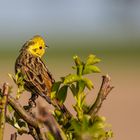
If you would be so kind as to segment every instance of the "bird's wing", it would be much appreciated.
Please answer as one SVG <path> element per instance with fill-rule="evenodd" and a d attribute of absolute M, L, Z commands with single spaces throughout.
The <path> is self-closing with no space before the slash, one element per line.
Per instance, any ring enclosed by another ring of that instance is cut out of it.
<path fill-rule="evenodd" d="M 53 79 L 50 73 L 47 68 L 48 67 L 44 67 L 44 64 L 41 63 L 41 65 L 37 67 L 34 68 L 34 67 L 31 68 L 29 64 L 27 67 L 27 65 L 22 66 L 21 70 L 24 75 L 25 75 L 25 80 L 24 78 L 25 83 L 25 87 L 28 88 L 26 89 L 34 93 L 36 93 L 43 97 L 44 98 L 49 98 L 45 100 L 48 100 L 49 103 L 50 98 L 49 100 L 52 85 L 54 80 Z"/>

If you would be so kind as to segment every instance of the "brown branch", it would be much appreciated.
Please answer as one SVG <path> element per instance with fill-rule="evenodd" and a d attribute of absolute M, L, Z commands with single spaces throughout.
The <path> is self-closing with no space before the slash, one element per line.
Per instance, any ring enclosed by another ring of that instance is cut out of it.
<path fill-rule="evenodd" d="M 46 133 L 42 132 L 42 129 L 39 121 L 35 118 L 31 116 L 32 115 L 27 112 L 26 111 L 20 104 L 16 99 L 9 95 L 8 97 L 8 101 L 9 105 L 11 105 L 13 109 L 17 112 L 22 119 L 27 122 L 29 126 L 32 126 L 35 130 L 34 132 L 33 130 L 30 134 L 35 138 L 37 139 L 37 134 L 38 136 L 38 138 L 42 140 L 47 140 L 46 136 L 45 138 L 45 134 Z M 36 131 L 36 135 L 35 132 L 35 131 Z"/>
<path fill-rule="evenodd" d="M 9 87 L 7 83 L 4 83 L 3 86 L 3 90 L 0 91 L 2 96 L 2 97 L 0 101 L 0 140 L 3 140 L 4 128 L 5 128 L 6 116 L 6 112 L 7 102 L 7 98 L 9 91 Z"/>
<path fill-rule="evenodd" d="M 39 138 L 38 139 L 38 134 L 36 132 L 35 128 L 34 128 L 28 124 L 29 129 L 29 133 L 27 134 L 31 134 L 34 139 L 34 140 L 38 140 Z"/>
<path fill-rule="evenodd" d="M 40 104 L 38 104 L 38 115 L 39 113 L 38 119 L 42 122 L 44 123 L 47 128 L 47 130 L 51 132 L 55 138 L 55 139 L 60 140 L 66 140 L 66 137 L 64 133 L 57 122 L 56 121 L 54 117 L 46 108 L 47 107 L 44 107 Z"/>
<path fill-rule="evenodd" d="M 17 100 L 10 95 L 8 97 L 8 101 L 9 105 L 11 105 L 14 110 L 18 113 L 21 118 L 23 118 L 23 120 L 24 120 L 29 124 L 35 128 L 38 128 L 38 120 L 37 120 L 34 118 L 27 112 L 26 111 L 20 104 Z"/>
<path fill-rule="evenodd" d="M 107 75 L 101 77 L 104 79 L 102 79 L 102 83 L 96 99 L 92 106 L 91 107 L 88 112 L 89 116 L 90 114 L 93 119 L 94 117 L 97 113 L 98 113 L 100 108 L 101 108 L 103 102 L 106 98 L 107 96 L 114 87 L 110 85 L 110 77 Z"/>
<path fill-rule="evenodd" d="M 45 134 L 41 132 L 40 124 L 39 124 L 38 120 L 32 117 L 29 113 L 25 111 L 18 101 L 16 99 L 9 95 L 8 98 L 8 104 L 11 105 L 14 110 L 18 113 L 20 117 L 30 125 L 34 127 L 39 138 L 39 139 L 43 140 L 47 140 L 47 138 L 45 138 Z"/>
<path fill-rule="evenodd" d="M 10 95 L 8 97 L 8 103 L 24 121 L 28 124 L 29 128 L 29 134 L 31 134 L 34 138 L 36 140 L 47 140 L 48 138 L 48 132 L 52 134 L 53 136 L 54 134 L 57 140 L 57 135 L 58 137 L 59 135 L 58 140 L 64 140 L 66 139 L 63 132 L 59 126 L 56 121 L 50 113 L 47 113 L 47 114 L 46 118 L 50 118 L 52 119 L 47 119 L 46 123 L 41 122 L 39 119 L 34 117 L 22 107 L 18 101 Z M 43 128 L 45 128 L 46 126 L 47 130 Z M 1 93 L 0 95 L 2 96 Z"/>
<path fill-rule="evenodd" d="M 17 140 L 17 133 L 13 133 L 12 135 L 11 133 L 11 137 L 10 140 Z"/>

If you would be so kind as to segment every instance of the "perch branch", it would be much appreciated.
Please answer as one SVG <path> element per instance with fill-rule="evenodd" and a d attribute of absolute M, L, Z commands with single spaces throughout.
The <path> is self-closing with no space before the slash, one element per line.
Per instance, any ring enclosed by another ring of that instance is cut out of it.
<path fill-rule="evenodd" d="M 92 106 L 91 107 L 88 112 L 89 116 L 90 114 L 93 119 L 94 117 L 98 112 L 101 107 L 103 102 L 106 98 L 107 96 L 114 87 L 110 85 L 110 77 L 107 75 L 101 77 L 104 79 L 102 79 L 102 83 L 96 99 Z"/>
<path fill-rule="evenodd" d="M 34 128 L 28 124 L 29 129 L 29 133 L 27 134 L 31 134 L 34 139 L 34 140 L 38 140 L 39 139 L 37 134 L 35 128 Z"/>
<path fill-rule="evenodd" d="M 38 138 L 42 140 L 46 140 L 46 138 L 47 140 L 46 135 L 42 128 L 44 126 L 38 121 L 39 120 L 31 116 L 32 115 L 27 112 L 26 111 L 20 104 L 18 101 L 11 96 L 9 94 L 8 98 L 8 102 L 19 115 L 23 120 L 27 122 L 30 127 L 31 125 L 30 130 L 31 130 L 31 127 L 33 127 L 32 129 L 33 131 L 30 131 L 30 134 L 35 138 L 37 139 L 37 134 L 38 136 Z M 34 127 L 35 130 L 33 130 Z M 36 130 L 36 134 L 35 132 Z"/>
<path fill-rule="evenodd" d="M 64 133 L 57 122 L 56 121 L 54 117 L 46 108 L 47 107 L 44 107 L 40 104 L 38 104 L 38 114 L 39 114 L 38 118 L 42 123 L 43 121 L 43 124 L 47 127 L 48 131 L 52 132 L 52 133 L 55 138 L 55 139 L 60 140 L 66 140 L 66 137 Z"/>
<path fill-rule="evenodd" d="M 29 113 L 25 111 L 18 101 L 16 99 L 9 95 L 8 97 L 8 101 L 9 105 L 11 105 L 13 109 L 17 112 L 22 119 L 27 122 L 27 123 L 35 128 L 36 132 L 37 133 L 39 138 L 43 140 L 46 140 L 45 135 L 46 134 L 42 133 L 38 120 L 32 117 Z"/>
<path fill-rule="evenodd" d="M 9 91 L 9 87 L 7 83 L 4 83 L 3 86 L 3 90 L 0 90 L 2 96 L 0 100 L 0 140 L 3 140 L 4 129 L 5 127 L 6 117 L 6 113 L 7 101 L 8 97 L 7 99 Z"/>
<path fill-rule="evenodd" d="M 19 115 L 24 121 L 26 121 L 29 127 L 30 132 L 29 133 L 33 136 L 35 140 L 41 139 L 42 140 L 47 140 L 48 134 L 47 132 L 50 132 L 51 134 L 55 134 L 56 137 L 59 136 L 58 140 L 64 140 L 66 139 L 63 134 L 64 134 L 60 127 L 57 124 L 57 123 L 53 117 L 50 113 L 47 113 L 46 119 L 47 118 L 51 118 L 46 120 L 47 124 L 46 122 L 45 124 L 38 119 L 34 117 L 32 117 L 32 115 L 27 112 L 20 104 L 17 100 L 10 95 L 8 97 L 8 103 Z M 44 128 L 46 127 L 48 131 L 43 131 L 45 130 Z M 1 94 L 0 94 L 1 96 L 3 95 Z M 49 121 L 49 124 L 48 122 Z"/>
<path fill-rule="evenodd" d="M 34 118 L 27 112 L 26 111 L 20 104 L 17 100 L 10 95 L 8 96 L 8 100 L 9 106 L 10 104 L 17 113 L 18 113 L 21 118 L 23 118 L 23 120 L 24 120 L 29 124 L 35 128 L 39 127 L 38 126 L 38 121 Z"/>

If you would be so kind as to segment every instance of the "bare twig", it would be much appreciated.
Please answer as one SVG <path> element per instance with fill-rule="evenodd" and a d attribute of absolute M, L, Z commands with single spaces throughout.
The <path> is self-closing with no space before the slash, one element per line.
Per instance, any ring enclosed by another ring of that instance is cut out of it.
<path fill-rule="evenodd" d="M 39 139 L 43 140 L 47 140 L 47 138 L 45 138 L 45 134 L 40 131 L 41 130 L 39 121 L 31 116 L 29 113 L 24 110 L 24 109 L 16 99 L 9 95 L 8 97 L 8 101 L 9 105 L 11 105 L 14 110 L 18 113 L 20 117 L 24 120 L 30 125 L 34 127 L 39 138 Z"/>
<path fill-rule="evenodd" d="M 27 112 L 26 111 L 20 104 L 18 101 L 11 96 L 9 94 L 8 98 L 8 102 L 19 115 L 19 116 L 31 126 L 36 130 L 36 133 L 40 139 L 44 140 L 48 139 L 46 138 L 44 133 L 42 133 L 41 128 L 40 122 L 35 118 L 31 116 L 32 115 Z M 36 137 L 35 133 L 31 133 L 32 135 L 32 136 Z"/>
<path fill-rule="evenodd" d="M 101 107 L 101 106 L 103 102 L 106 98 L 107 96 L 114 87 L 110 85 L 110 77 L 107 75 L 106 75 L 102 77 L 103 79 L 102 78 L 102 83 L 96 99 L 95 101 L 89 110 L 88 113 L 89 114 L 92 116 L 93 119 L 94 117 L 98 112 Z"/>
<path fill-rule="evenodd" d="M 0 101 L 0 140 L 3 140 L 4 128 L 5 128 L 6 114 L 7 100 L 8 93 L 9 91 L 9 87 L 7 83 L 4 83 L 3 88 L 4 89 L 0 91 L 1 93 L 2 91 L 1 95 L 2 93 L 2 97 Z"/>
<path fill-rule="evenodd" d="M 39 115 L 38 119 L 42 122 L 43 122 L 43 125 L 44 123 L 47 129 L 48 130 L 52 133 L 55 138 L 55 139 L 60 140 L 66 140 L 66 137 L 64 133 L 61 129 L 59 125 L 56 121 L 53 116 L 46 108 L 46 107 L 41 106 L 41 104 L 39 104 L 38 107 L 38 111 Z"/>
<path fill-rule="evenodd" d="M 10 140 L 17 140 L 17 133 L 13 133 L 12 135 L 11 133 L 11 137 Z"/>
<path fill-rule="evenodd" d="M 12 107 L 19 115 L 22 119 L 23 117 L 23 121 L 24 120 L 29 124 L 35 128 L 39 127 L 38 126 L 38 120 L 37 120 L 34 118 L 27 112 L 26 111 L 20 104 L 17 100 L 10 95 L 8 97 L 8 102 Z"/>
<path fill-rule="evenodd" d="M 37 133 L 36 132 L 35 128 L 34 128 L 28 124 L 29 130 L 29 134 L 31 134 L 34 139 L 34 140 L 38 140 L 39 138 Z"/>
<path fill-rule="evenodd" d="M 56 135 L 56 139 L 60 140 L 64 140 L 66 139 L 63 134 L 64 134 L 63 132 L 53 117 L 50 113 L 47 113 L 45 122 L 43 122 L 37 118 L 34 117 L 22 107 L 18 101 L 10 95 L 8 97 L 8 103 L 18 114 L 24 121 L 26 121 L 29 127 L 29 131 L 30 131 L 29 133 L 33 136 L 35 140 L 47 140 L 48 138 L 48 132 L 52 134 L 52 135 Z M 49 129 L 48 130 L 47 132 L 45 128 Z"/>

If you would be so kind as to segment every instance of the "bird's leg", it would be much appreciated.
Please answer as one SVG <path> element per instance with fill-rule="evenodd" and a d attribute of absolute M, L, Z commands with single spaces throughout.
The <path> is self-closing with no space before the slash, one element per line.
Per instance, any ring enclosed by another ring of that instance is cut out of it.
<path fill-rule="evenodd" d="M 31 97 L 28 102 L 28 107 L 27 105 L 25 109 L 29 112 L 31 112 L 33 108 L 37 107 L 36 106 L 36 102 L 35 101 L 38 97 L 38 95 L 34 93 L 32 93 Z"/>
<path fill-rule="evenodd" d="M 34 93 L 32 93 L 31 98 L 30 98 L 28 103 L 31 108 L 35 108 L 36 106 L 36 102 L 35 101 L 38 97 L 38 95 Z"/>

